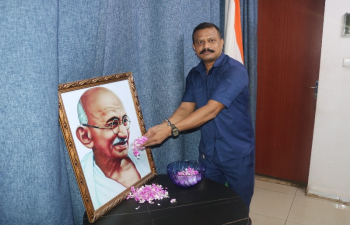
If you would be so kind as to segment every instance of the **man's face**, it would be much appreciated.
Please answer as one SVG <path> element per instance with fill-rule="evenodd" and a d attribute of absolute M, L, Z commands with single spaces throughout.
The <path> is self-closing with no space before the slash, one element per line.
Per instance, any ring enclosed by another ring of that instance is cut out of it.
<path fill-rule="evenodd" d="M 213 27 L 196 31 L 194 34 L 194 42 L 193 46 L 194 50 L 199 58 L 201 59 L 205 62 L 215 62 L 216 59 L 221 55 L 223 47 L 224 42 L 217 30 Z"/>
<path fill-rule="evenodd" d="M 101 127 L 110 127 L 116 117 L 119 121 L 123 121 L 123 117 L 127 116 L 123 105 L 119 98 L 110 91 L 101 90 L 94 94 L 89 98 L 85 101 L 84 108 L 88 118 L 89 124 Z M 93 148 L 94 152 L 94 155 L 98 155 L 109 158 L 124 158 L 128 155 L 129 139 L 129 130 L 121 123 L 118 128 L 118 133 L 113 133 L 112 129 L 103 129 L 89 128 L 91 132 L 91 138 L 94 144 Z"/>

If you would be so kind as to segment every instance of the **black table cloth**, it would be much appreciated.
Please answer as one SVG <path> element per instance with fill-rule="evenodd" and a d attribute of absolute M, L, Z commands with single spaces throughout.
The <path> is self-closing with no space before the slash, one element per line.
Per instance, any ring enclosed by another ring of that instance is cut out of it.
<path fill-rule="evenodd" d="M 244 225 L 248 225 L 248 211 L 246 206 L 242 199 L 233 191 L 227 187 L 211 180 L 207 179 L 203 179 L 200 183 L 193 187 L 184 189 L 173 184 L 166 174 L 161 175 L 157 175 L 146 184 L 160 184 L 168 190 L 170 198 L 159 200 L 155 200 L 154 204 L 144 203 L 138 203 L 133 199 L 125 200 L 93 223 L 96 225 L 175 225 L 194 225 L 198 224 L 205 225 L 219 225 L 223 224 Z M 83 220 L 83 225 L 90 224 L 85 213 Z M 176 203 L 169 203 L 172 198 L 176 198 Z"/>

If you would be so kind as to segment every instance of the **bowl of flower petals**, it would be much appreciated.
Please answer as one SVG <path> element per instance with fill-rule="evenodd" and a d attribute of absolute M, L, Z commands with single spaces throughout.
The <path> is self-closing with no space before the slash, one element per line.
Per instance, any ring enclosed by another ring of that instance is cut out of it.
<path fill-rule="evenodd" d="M 176 161 L 169 164 L 168 163 L 167 169 L 167 173 L 172 182 L 178 186 L 184 188 L 188 188 L 193 186 L 200 182 L 203 178 L 205 173 L 206 168 L 205 165 L 197 161 L 190 160 L 187 160 L 183 161 Z"/>

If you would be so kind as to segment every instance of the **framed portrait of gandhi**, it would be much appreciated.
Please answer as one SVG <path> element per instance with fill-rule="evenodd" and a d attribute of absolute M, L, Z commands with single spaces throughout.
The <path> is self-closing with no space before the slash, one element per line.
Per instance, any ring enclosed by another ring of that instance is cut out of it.
<path fill-rule="evenodd" d="M 139 187 L 156 175 L 156 170 L 151 151 L 148 147 L 137 156 L 133 154 L 132 145 L 136 138 L 142 137 L 146 131 L 132 73 L 123 73 L 62 84 L 58 85 L 59 111 L 59 120 L 67 149 L 88 217 L 90 223 L 95 221 L 126 198 L 132 186 Z"/>

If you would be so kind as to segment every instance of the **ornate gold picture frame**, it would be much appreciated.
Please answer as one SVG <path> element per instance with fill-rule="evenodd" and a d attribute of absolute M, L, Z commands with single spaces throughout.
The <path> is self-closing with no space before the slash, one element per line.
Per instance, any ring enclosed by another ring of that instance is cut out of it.
<path fill-rule="evenodd" d="M 130 191 L 131 186 L 140 187 L 156 175 L 156 170 L 151 151 L 148 147 L 142 152 L 139 158 L 133 155 L 132 144 L 136 138 L 141 137 L 146 131 L 132 73 L 124 73 L 95 78 L 58 85 L 59 111 L 59 121 L 72 165 L 88 218 L 91 223 L 95 221 L 125 199 Z"/>

